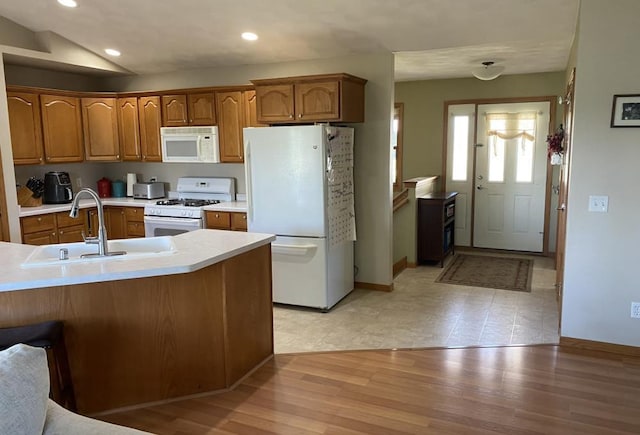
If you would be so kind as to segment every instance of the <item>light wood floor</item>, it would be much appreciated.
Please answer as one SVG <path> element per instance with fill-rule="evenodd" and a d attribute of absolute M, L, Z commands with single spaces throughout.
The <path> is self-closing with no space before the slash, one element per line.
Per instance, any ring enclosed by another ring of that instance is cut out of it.
<path fill-rule="evenodd" d="M 160 434 L 504 434 L 640 434 L 640 360 L 549 345 L 538 346 L 387 351 L 383 350 L 277 355 L 231 392 L 171 403 L 102 417 L 109 421 Z"/>

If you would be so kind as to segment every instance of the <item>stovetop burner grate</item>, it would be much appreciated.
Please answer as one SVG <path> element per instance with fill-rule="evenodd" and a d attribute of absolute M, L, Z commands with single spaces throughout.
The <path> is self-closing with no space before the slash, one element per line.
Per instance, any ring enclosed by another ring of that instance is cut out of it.
<path fill-rule="evenodd" d="M 220 200 L 195 199 L 170 199 L 168 200 L 160 200 L 156 202 L 156 205 L 168 206 L 172 206 L 179 205 L 177 206 L 196 207 L 201 207 L 220 203 Z"/>

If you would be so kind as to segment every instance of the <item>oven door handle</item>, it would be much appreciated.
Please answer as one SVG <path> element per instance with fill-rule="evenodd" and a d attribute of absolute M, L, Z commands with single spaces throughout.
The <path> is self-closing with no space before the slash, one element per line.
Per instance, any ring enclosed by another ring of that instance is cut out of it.
<path fill-rule="evenodd" d="M 196 218 L 181 218 L 183 217 L 177 218 L 168 217 L 150 216 L 144 216 L 144 222 L 155 223 L 169 223 L 173 224 L 180 223 L 189 223 L 198 222 L 202 219 Z"/>

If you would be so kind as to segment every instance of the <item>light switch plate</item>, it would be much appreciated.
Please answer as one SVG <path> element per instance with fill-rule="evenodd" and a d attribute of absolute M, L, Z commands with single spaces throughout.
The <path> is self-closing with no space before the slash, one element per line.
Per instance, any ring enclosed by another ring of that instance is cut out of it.
<path fill-rule="evenodd" d="M 589 203 L 588 212 L 608 212 L 608 196 L 603 196 L 589 195 Z"/>

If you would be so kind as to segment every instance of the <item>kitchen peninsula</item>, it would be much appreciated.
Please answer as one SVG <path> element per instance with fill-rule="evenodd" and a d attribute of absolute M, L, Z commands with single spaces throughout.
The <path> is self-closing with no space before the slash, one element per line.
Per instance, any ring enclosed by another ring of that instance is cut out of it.
<path fill-rule="evenodd" d="M 191 395 L 228 389 L 273 355 L 273 330 L 271 302 L 271 235 L 215 230 L 197 230 L 173 237 L 175 251 L 141 258 L 96 260 L 63 265 L 26 267 L 21 265 L 36 247 L 18 244 L 0 242 L 0 259 L 3 271 L 0 277 L 0 328 L 56 319 L 65 321 L 65 337 L 78 409 L 82 413 L 93 413 Z"/>

